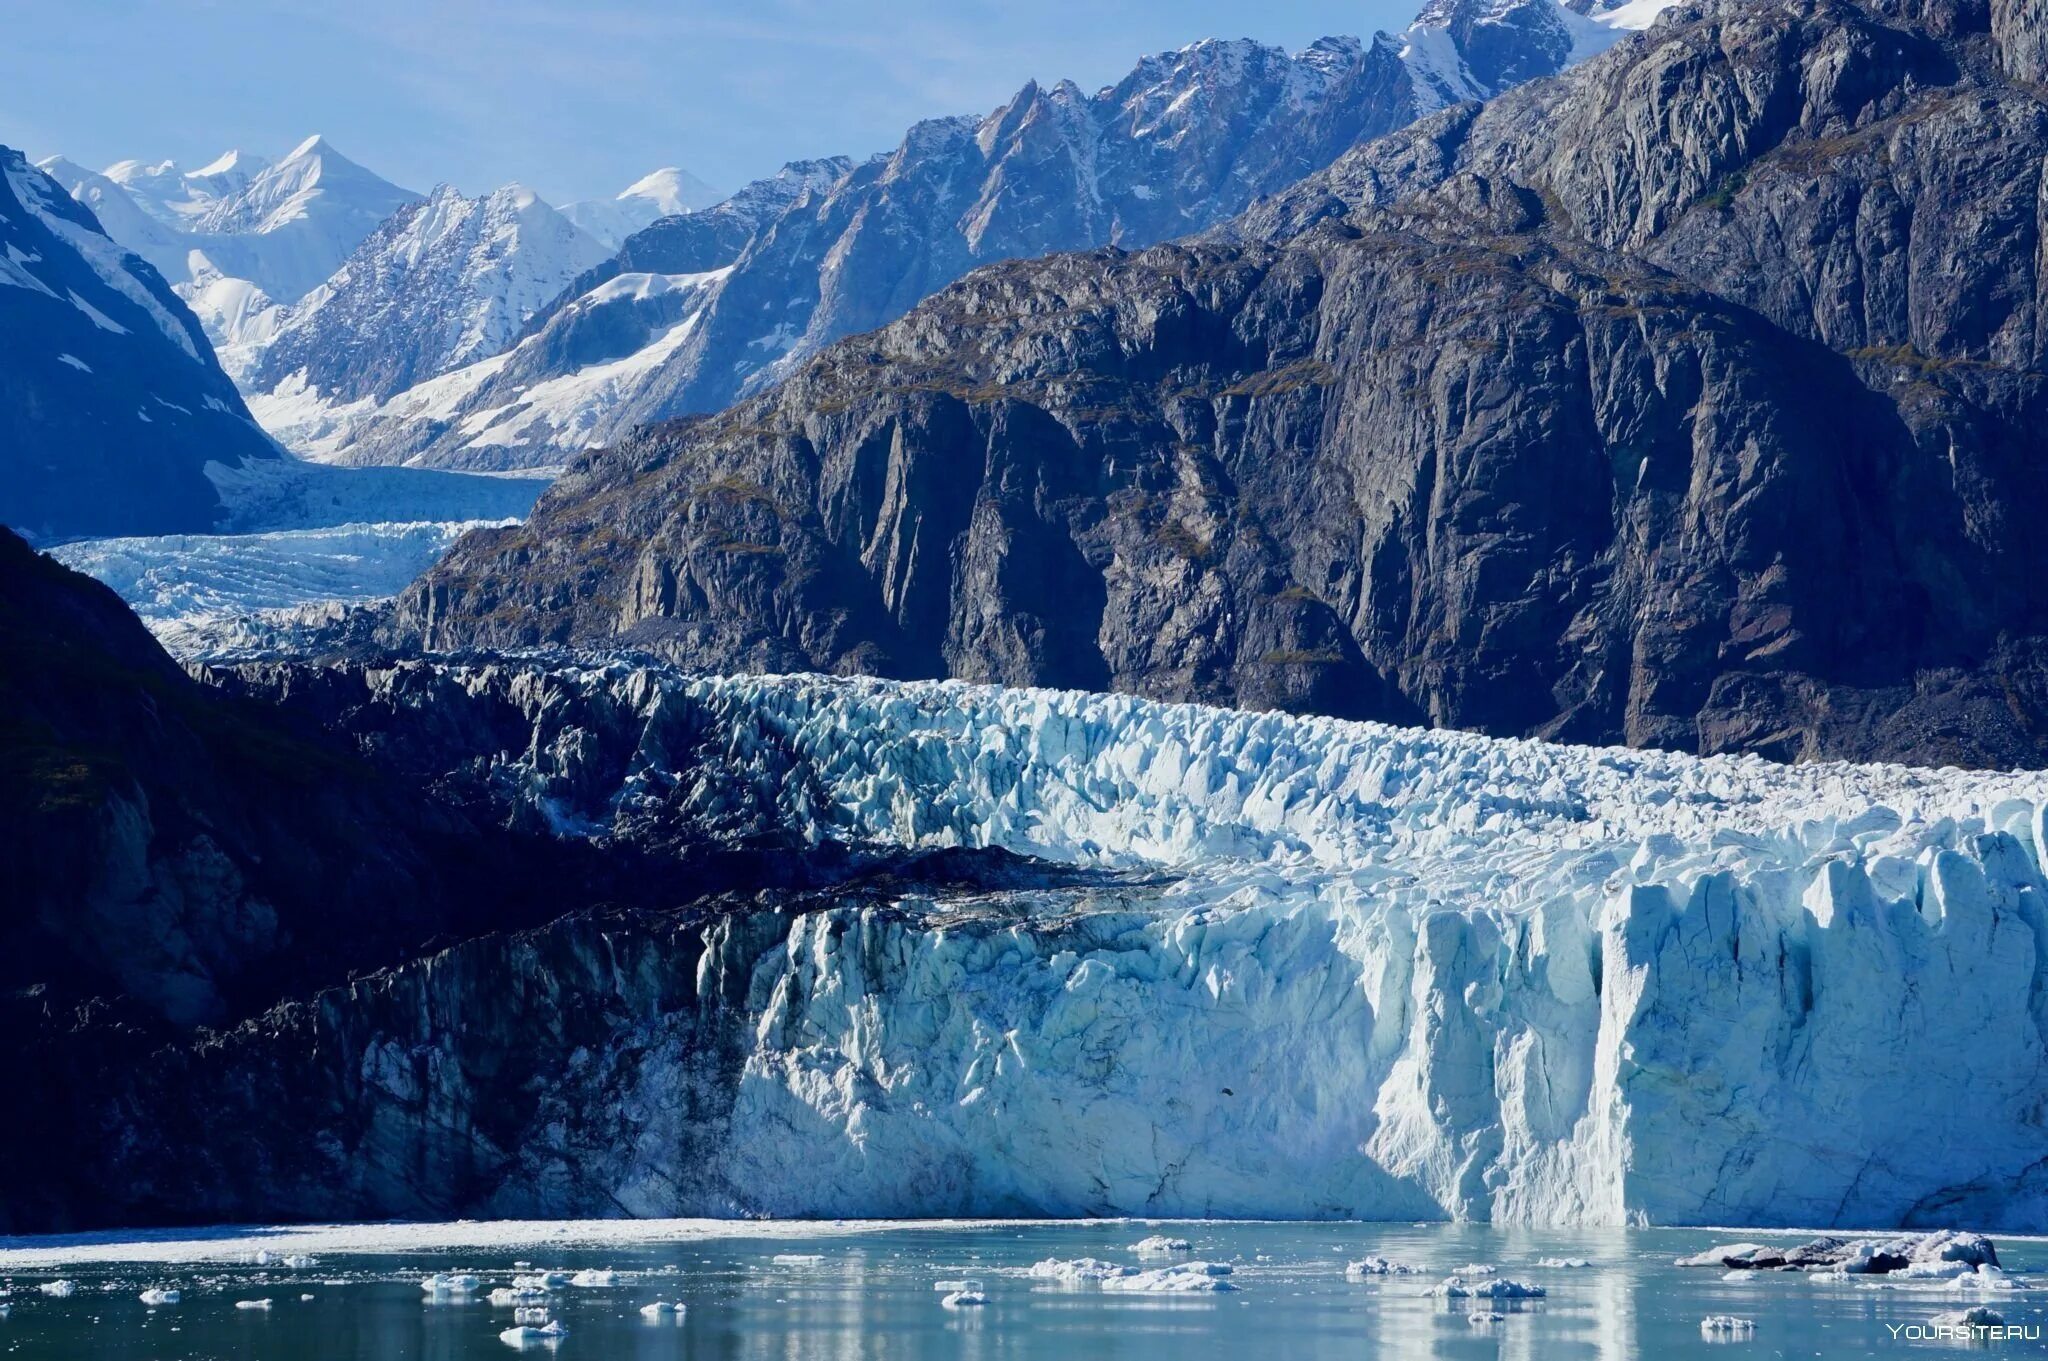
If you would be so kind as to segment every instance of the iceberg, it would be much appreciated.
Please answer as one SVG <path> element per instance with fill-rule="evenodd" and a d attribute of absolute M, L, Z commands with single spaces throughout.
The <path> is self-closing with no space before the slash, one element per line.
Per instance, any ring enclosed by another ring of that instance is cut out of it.
<path fill-rule="evenodd" d="M 1233 1270 L 1227 1265 L 1195 1261 L 1103 1279 L 1099 1282 L 1103 1291 L 1157 1294 L 1212 1293 L 1233 1291 L 1237 1288 L 1228 1278 Z"/>
<path fill-rule="evenodd" d="M 1390 1276 L 1418 1275 L 1423 1273 L 1424 1268 L 1412 1264 L 1394 1261 L 1378 1256 L 1369 1256 L 1363 1259 L 1347 1263 L 1345 1274 L 1348 1280 L 1361 1281 Z"/>
<path fill-rule="evenodd" d="M 1134 1268 L 1090 1257 L 1073 1259 L 1045 1259 L 1034 1264 L 1024 1273 L 1030 1278 L 1052 1280 L 1062 1285 L 1071 1286 L 1134 1275 Z"/>

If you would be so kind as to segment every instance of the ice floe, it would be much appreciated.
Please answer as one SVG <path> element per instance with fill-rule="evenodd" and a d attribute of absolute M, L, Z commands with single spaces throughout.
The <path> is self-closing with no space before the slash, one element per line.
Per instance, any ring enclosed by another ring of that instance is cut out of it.
<path fill-rule="evenodd" d="M 1226 1292 L 1237 1288 L 1228 1278 L 1234 1270 L 1226 1264 L 1192 1261 L 1154 1269 L 1137 1271 L 1129 1275 L 1102 1278 L 1099 1283 L 1103 1291 L 1166 1294 Z"/>

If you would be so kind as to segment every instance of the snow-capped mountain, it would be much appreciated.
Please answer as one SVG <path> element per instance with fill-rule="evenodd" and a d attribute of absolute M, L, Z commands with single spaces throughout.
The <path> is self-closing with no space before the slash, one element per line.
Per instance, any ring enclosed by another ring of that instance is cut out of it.
<path fill-rule="evenodd" d="M 387 182 L 334 150 L 322 137 L 309 137 L 278 163 L 266 166 L 234 192 L 218 197 L 193 219 L 193 229 L 210 264 L 222 275 L 249 279 L 280 304 L 295 301 L 328 278 L 371 231 L 416 194 Z"/>
<path fill-rule="evenodd" d="M 1358 142 L 1402 126 L 1454 98 L 1480 98 L 1595 53 L 1651 19 L 1664 0 L 1572 0 L 1585 14 L 1552 0 L 1436 0 L 1402 36 L 1326 39 L 1296 53 L 1247 41 L 1207 41 L 1141 61 L 1123 81 L 1089 95 L 1070 82 L 1031 85 L 989 116 L 931 120 L 912 129 L 900 146 L 785 207 L 717 266 L 731 271 L 689 292 L 696 318 L 683 333 L 672 294 L 648 320 L 628 326 L 617 294 L 603 307 L 549 308 L 516 354 L 345 422 L 297 403 L 288 441 L 319 431 L 321 453 L 357 461 L 416 459 L 448 466 L 555 466 L 648 420 L 715 409 L 786 374 L 795 362 L 834 340 L 880 326 L 982 262 L 1109 244 L 1139 246 L 1204 229 L 1327 164 Z M 700 257 L 685 268 L 666 262 L 617 271 L 701 274 L 714 267 Z M 553 328 L 578 330 L 573 343 Z"/>
<path fill-rule="evenodd" d="M 581 200 L 562 206 L 562 214 L 609 249 L 617 250 L 627 237 L 663 217 L 688 213 L 716 205 L 724 196 L 686 170 L 666 166 L 638 180 L 610 200 Z"/>
<path fill-rule="evenodd" d="M 337 403 L 384 398 L 457 367 L 499 353 L 518 335 L 525 321 L 581 274 L 608 257 L 605 248 L 525 187 L 514 184 L 475 199 L 444 184 L 424 200 L 402 206 L 366 238 L 332 276 L 284 311 L 244 382 L 252 392 L 311 391 Z"/>
<path fill-rule="evenodd" d="M 571 430 L 579 422 L 598 423 L 680 344 L 729 265 L 764 226 L 806 195 L 823 191 L 852 168 L 846 157 L 792 163 L 707 210 L 664 217 L 629 238 L 619 252 L 586 269 L 529 319 L 516 346 L 391 396 L 333 400 L 289 370 L 269 389 L 252 392 L 251 406 L 273 434 L 309 456 L 363 463 L 402 462 L 416 454 L 465 413 L 470 426 L 457 437 L 476 450 L 470 466 L 499 467 L 509 461 L 494 453 L 507 410 Z"/>
<path fill-rule="evenodd" d="M 1469 100 L 1486 100 L 1519 83 L 1554 73 L 1607 49 L 1630 34 L 1647 28 L 1677 0 L 1432 0 L 1398 40 L 1400 56 L 1414 78 L 1418 103 L 1423 109 Z"/>
<path fill-rule="evenodd" d="M 221 502 L 205 466 L 275 459 L 279 451 L 251 420 L 241 397 L 217 364 L 198 321 L 154 269 L 105 235 L 91 212 L 16 151 L 0 147 L 0 355 L 0 521 L 38 537 L 200 530 L 214 524 Z"/>
<path fill-rule="evenodd" d="M 327 279 L 373 229 L 399 207 L 418 198 L 341 155 L 323 138 L 314 135 L 277 162 L 234 150 L 193 172 L 169 162 L 122 161 L 97 174 L 59 156 L 38 163 L 95 212 L 110 237 L 154 264 L 198 315 L 230 371 L 239 374 L 248 362 L 242 348 L 265 341 L 277 325 L 273 309 L 296 301 Z"/>
<path fill-rule="evenodd" d="M 271 167 L 266 158 L 233 149 L 197 171 L 183 171 L 172 161 L 149 163 L 130 159 L 108 166 L 104 175 L 127 191 L 142 209 L 164 225 L 186 232 L 195 230 L 200 219 L 221 202 L 247 190 L 253 179 Z"/>

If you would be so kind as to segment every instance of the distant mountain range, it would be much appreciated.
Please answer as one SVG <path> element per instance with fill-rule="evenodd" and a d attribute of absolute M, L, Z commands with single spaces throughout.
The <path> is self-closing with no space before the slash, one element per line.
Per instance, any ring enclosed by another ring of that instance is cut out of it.
<path fill-rule="evenodd" d="M 1210 41 L 1141 61 L 1123 81 L 1089 95 L 1070 83 L 1028 86 L 992 114 L 923 122 L 891 153 L 866 161 L 802 162 L 723 201 L 686 171 L 658 170 L 612 199 L 570 204 L 558 213 L 578 234 L 538 223 L 546 205 L 528 204 L 525 227 L 508 235 L 481 222 L 510 212 L 497 194 L 459 215 L 500 243 L 484 253 L 448 246 L 414 258 L 415 239 L 448 229 L 452 190 L 435 192 L 442 209 L 375 226 L 412 197 L 311 141 L 276 166 L 234 153 L 195 173 L 128 162 L 97 176 L 64 163 L 61 178 L 111 222 L 109 230 L 181 283 L 264 425 L 293 448 L 322 459 L 488 468 L 556 466 L 649 420 L 717 408 L 778 378 L 826 343 L 886 323 L 981 262 L 1105 244 L 1138 247 L 1212 226 L 1329 162 L 1353 145 L 1458 100 L 1481 99 L 1589 56 L 1650 21 L 1668 0 L 1434 0 L 1409 29 L 1368 42 L 1332 37 L 1293 54 L 1255 43 Z M 318 264 L 269 244 L 196 248 L 193 233 L 275 232 L 282 187 L 303 221 L 343 225 L 299 230 L 329 247 Z M 590 275 L 584 287 L 537 296 L 564 272 Z"/>

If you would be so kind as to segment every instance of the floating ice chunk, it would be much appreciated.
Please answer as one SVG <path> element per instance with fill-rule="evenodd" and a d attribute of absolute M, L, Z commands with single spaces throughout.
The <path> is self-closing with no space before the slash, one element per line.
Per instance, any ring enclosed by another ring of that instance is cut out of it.
<path fill-rule="evenodd" d="M 501 1342 L 519 1348 L 541 1345 L 550 1345 L 567 1335 L 568 1330 L 558 1321 L 541 1326 L 521 1325 L 501 1331 L 499 1335 Z"/>
<path fill-rule="evenodd" d="M 316 1297 L 315 1293 L 305 1292 L 300 1294 L 299 1298 L 300 1302 L 308 1302 L 313 1301 Z"/>
<path fill-rule="evenodd" d="M 1853 1275 L 1946 1273 L 1946 1264 L 1997 1267 L 1997 1255 L 1992 1243 L 1981 1235 L 1945 1231 L 1937 1233 L 1860 1239 L 1826 1236 L 1795 1245 L 1767 1245 L 1747 1242 L 1722 1245 L 1676 1262 L 1680 1267 L 1720 1265 L 1732 1270 L 1788 1270 L 1824 1274 L 1823 1279 L 1836 1280 Z"/>
<path fill-rule="evenodd" d="M 550 1321 L 549 1311 L 546 1307 L 536 1306 L 524 1306 L 514 1309 L 513 1321 L 515 1325 L 532 1326 L 543 1326 Z"/>
<path fill-rule="evenodd" d="M 1467 1315 L 1467 1322 L 1473 1326 L 1491 1326 L 1505 1322 L 1507 1315 L 1492 1311 L 1474 1311 Z"/>
<path fill-rule="evenodd" d="M 304 1254 L 287 1254 L 280 1259 L 280 1264 L 287 1268 L 297 1270 L 309 1269 L 319 1266 L 317 1257 Z"/>
<path fill-rule="evenodd" d="M 1755 1320 L 1725 1314 L 1707 1316 L 1700 1321 L 1700 1330 L 1702 1335 L 1709 1338 L 1753 1335 L 1756 1329 Z"/>
<path fill-rule="evenodd" d="M 1679 1267 L 1722 1266 L 1732 1269 L 1746 1269 L 1758 1255 L 1766 1254 L 1773 1251 L 1764 1245 L 1747 1242 L 1738 1242 L 1714 1247 L 1695 1255 L 1675 1259 L 1674 1265 Z"/>
<path fill-rule="evenodd" d="M 273 1306 L 273 1300 L 267 1297 L 259 1299 L 236 1301 L 234 1307 L 238 1310 L 246 1310 L 269 1311 Z"/>
<path fill-rule="evenodd" d="M 1141 1240 L 1133 1245 L 1131 1250 L 1141 1255 L 1157 1256 L 1191 1252 L 1193 1247 L 1187 1239 L 1158 1235 L 1154 1235 Z"/>
<path fill-rule="evenodd" d="M 1896 1279 L 1926 1281 L 1948 1281 L 1959 1277 L 1975 1275 L 1976 1268 L 1968 1263 L 1955 1260 L 1911 1261 L 1904 1267 L 1888 1275 Z"/>
<path fill-rule="evenodd" d="M 775 1264 L 794 1265 L 806 1265 L 824 1262 L 823 1254 L 803 1254 L 785 1253 L 776 1255 L 771 1259 Z"/>
<path fill-rule="evenodd" d="M 178 1304 L 182 1298 L 178 1289 L 150 1288 L 141 1292 L 139 1299 L 145 1306 L 154 1307 Z"/>
<path fill-rule="evenodd" d="M 640 1312 L 642 1317 L 652 1321 L 680 1320 L 680 1316 L 685 1312 L 684 1304 L 658 1300 L 641 1307 Z"/>
<path fill-rule="evenodd" d="M 515 1289 L 525 1289 L 543 1291 L 558 1289 L 569 1284 L 572 1279 L 572 1274 L 564 1271 L 542 1271 L 525 1274 L 515 1275 L 512 1284 Z"/>
<path fill-rule="evenodd" d="M 1105 1278 L 1100 1283 L 1102 1290 L 1137 1293 L 1210 1293 L 1234 1290 L 1235 1286 L 1225 1278 L 1232 1274 L 1232 1268 L 1223 1264 L 1194 1261 L 1171 1266 L 1137 1272 L 1128 1276 Z"/>
<path fill-rule="evenodd" d="M 987 1296 L 979 1290 L 962 1290 L 945 1295 L 941 1300 L 942 1307 L 949 1309 L 971 1308 L 987 1305 Z"/>
<path fill-rule="evenodd" d="M 1535 1264 L 1538 1268 L 1551 1269 L 1582 1269 L 1590 1267 L 1591 1263 L 1586 1259 L 1554 1257 L 1546 1257 L 1537 1260 Z"/>
<path fill-rule="evenodd" d="M 940 1293 L 951 1293 L 961 1291 L 977 1291 L 983 1288 L 981 1280 L 970 1278 L 944 1279 L 933 1282 L 933 1289 Z"/>
<path fill-rule="evenodd" d="M 1996 1265 L 1977 1265 L 1973 1271 L 1960 1274 L 1950 1282 L 1948 1288 L 1957 1291 L 2010 1291 L 2018 1288 L 2019 1282 Z"/>
<path fill-rule="evenodd" d="M 1090 1257 L 1073 1259 L 1044 1259 L 1032 1265 L 1026 1273 L 1029 1277 L 1056 1281 L 1064 1285 L 1074 1285 L 1136 1275 L 1136 1268 Z"/>
<path fill-rule="evenodd" d="M 430 1295 L 466 1295 L 475 1291 L 481 1283 L 479 1277 L 472 1274 L 461 1273 L 437 1274 L 422 1278 L 420 1285 L 423 1292 Z"/>
<path fill-rule="evenodd" d="M 568 1284 L 575 1287 L 590 1288 L 608 1287 L 614 1284 L 616 1274 L 614 1270 L 608 1269 L 587 1269 L 576 1272 L 569 1279 Z"/>
<path fill-rule="evenodd" d="M 1413 1264 L 1398 1262 L 1380 1256 L 1369 1256 L 1363 1259 L 1347 1263 L 1345 1274 L 1348 1281 L 1361 1281 L 1379 1277 L 1423 1274 L 1424 1268 Z"/>
<path fill-rule="evenodd" d="M 56 1298 L 71 1298 L 76 1292 L 76 1285 L 74 1281 L 67 1279 L 60 1279 L 43 1283 L 38 1288 L 41 1294 Z"/>
<path fill-rule="evenodd" d="M 2005 1318 L 1996 1311 L 1985 1306 L 1979 1305 L 1960 1310 L 1948 1311 L 1934 1315 L 1929 1322 L 1937 1328 L 1973 1329 L 1980 1327 L 2004 1327 Z"/>
<path fill-rule="evenodd" d="M 1453 1274 L 1465 1277 L 1482 1277 L 1496 1275 L 1499 1269 L 1492 1264 L 1482 1263 L 1472 1263 L 1454 1269 Z"/>
<path fill-rule="evenodd" d="M 1454 1274 L 1438 1285 L 1430 1288 L 1427 1294 L 1433 1297 L 1449 1299 L 1474 1298 L 1513 1299 L 1530 1299 L 1545 1298 L 1547 1291 L 1541 1286 L 1519 1282 L 1503 1277 L 1475 1278 Z"/>
<path fill-rule="evenodd" d="M 498 1307 L 502 1307 L 544 1303 L 550 1298 L 550 1291 L 543 1289 L 516 1285 L 512 1287 L 498 1287 L 490 1291 L 487 1297 L 489 1304 Z"/>

